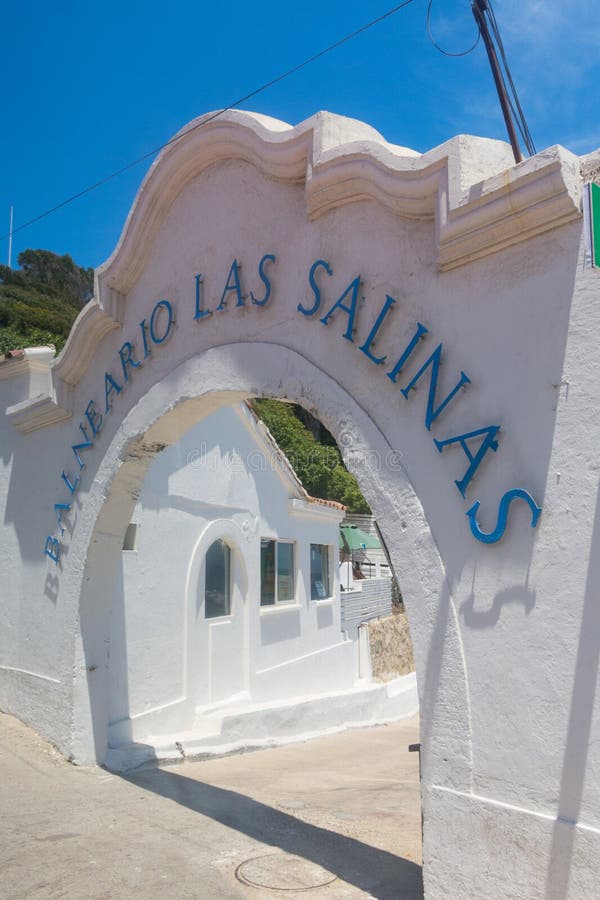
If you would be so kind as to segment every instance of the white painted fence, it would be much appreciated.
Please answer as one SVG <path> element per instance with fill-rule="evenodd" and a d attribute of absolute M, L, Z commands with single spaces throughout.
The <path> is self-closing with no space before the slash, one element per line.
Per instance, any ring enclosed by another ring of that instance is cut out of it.
<path fill-rule="evenodd" d="M 377 578 L 355 581 L 355 589 L 351 591 L 342 591 L 341 596 L 341 621 L 342 629 L 351 639 L 356 639 L 356 630 L 361 623 L 379 617 L 389 615 L 392 610 L 392 579 L 388 576 Z"/>

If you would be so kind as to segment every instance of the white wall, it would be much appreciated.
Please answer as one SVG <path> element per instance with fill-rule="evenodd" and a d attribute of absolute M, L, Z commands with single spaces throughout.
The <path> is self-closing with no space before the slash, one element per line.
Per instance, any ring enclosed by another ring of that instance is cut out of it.
<path fill-rule="evenodd" d="M 421 708 L 425 877 L 427 897 L 593 897 L 600 877 L 600 730 L 596 694 L 600 641 L 597 519 L 600 424 L 595 412 L 600 367 L 598 273 L 583 269 L 580 160 L 555 147 L 515 167 L 504 143 L 461 137 L 422 156 L 389 145 L 367 126 L 322 114 L 295 128 L 250 114 L 230 113 L 169 146 L 151 170 L 115 255 L 98 274 L 97 301 L 83 313 L 65 351 L 52 370 L 52 391 L 10 409 L 0 423 L 4 521 L 1 582 L 5 619 L 0 675 L 0 704 L 34 724 L 80 762 L 105 758 L 108 722 L 110 615 L 121 577 L 122 543 L 146 469 L 160 447 L 175 443 L 187 429 L 215 409 L 250 395 L 281 396 L 313 408 L 341 445 L 377 518 L 403 590 L 415 652 Z M 64 465 L 76 475 L 71 446 L 90 400 L 104 406 L 104 372 L 120 373 L 119 350 L 128 340 L 144 351 L 140 326 L 164 298 L 171 302 L 177 321 L 123 386 L 85 460 L 58 567 L 42 555 L 46 535 L 56 527 L 53 504 L 69 495 L 59 476 Z M 433 441 L 500 424 L 498 452 L 489 451 L 464 499 L 453 484 L 468 468 L 467 454 L 455 443 L 439 453 Z M 440 341 L 444 344 L 437 396 L 445 398 L 464 370 L 472 381 L 426 429 L 427 386 L 401 394 Z M 512 503 L 503 540 L 489 546 L 474 539 L 466 514 L 477 499 L 480 528 L 493 532 L 501 496 L 516 486 L 527 490 L 544 510 L 535 530 L 525 502 Z M 359 274 L 354 334 L 342 308 L 322 324 L 328 310 Z M 395 383 L 386 376 L 411 340 L 419 321 L 429 329 Z M 327 260 L 334 274 L 316 273 L 323 297 L 318 313 L 301 315 L 314 301 L 308 274 L 317 259 Z M 217 309 L 234 259 L 242 263 L 243 306 L 230 291 L 222 310 Z M 396 300 L 371 348 L 381 365 L 361 351 L 388 295 Z M 277 260 L 268 271 L 273 291 L 264 306 L 250 301 L 265 295 L 257 264 L 269 252 Z"/>
<path fill-rule="evenodd" d="M 59 594 L 59 575 L 55 566 L 47 567 L 48 559 L 39 553 L 41 536 L 40 499 L 53 493 L 55 473 L 61 471 L 64 449 L 52 441 L 48 442 L 44 431 L 37 431 L 27 437 L 17 432 L 4 413 L 6 408 L 48 392 L 50 382 L 48 365 L 54 354 L 53 350 L 29 349 L 24 360 L 9 359 L 0 362 L 0 521 L 2 525 L 0 547 L 0 708 L 15 712 L 45 735 L 51 736 L 66 748 L 72 715 L 70 699 L 72 676 L 69 672 L 73 641 L 72 621 Z"/>
<path fill-rule="evenodd" d="M 112 606 L 110 644 L 111 709 L 111 745 L 177 731 L 192 731 L 202 710 L 244 694 L 244 702 L 304 697 L 353 686 L 356 676 L 351 642 L 342 637 L 336 555 L 342 510 L 306 502 L 279 462 L 250 413 L 240 404 L 215 411 L 155 458 L 147 472 L 131 521 L 137 525 L 135 550 L 122 552 L 123 577 Z M 260 542 L 262 537 L 293 541 L 296 575 L 294 602 L 260 607 Z M 232 608 L 230 617 L 204 618 L 205 554 L 213 540 L 224 539 L 232 550 Z M 330 546 L 331 599 L 313 601 L 310 597 L 310 542 Z"/>

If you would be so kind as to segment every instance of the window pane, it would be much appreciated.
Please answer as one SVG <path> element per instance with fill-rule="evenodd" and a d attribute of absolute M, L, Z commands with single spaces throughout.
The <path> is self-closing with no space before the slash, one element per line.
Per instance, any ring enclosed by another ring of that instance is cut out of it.
<path fill-rule="evenodd" d="M 273 605 L 275 602 L 275 541 L 261 539 L 261 605 Z"/>
<path fill-rule="evenodd" d="M 230 566 L 231 552 L 229 546 L 220 540 L 216 540 L 208 550 L 206 556 L 205 603 L 205 617 L 208 618 L 230 615 Z"/>
<path fill-rule="evenodd" d="M 311 544 L 311 599 L 314 600 L 324 599 L 331 596 L 329 574 L 329 558 L 328 547 L 325 545 L 317 545 Z"/>
<path fill-rule="evenodd" d="M 294 572 L 293 543 L 279 543 L 277 547 L 277 602 L 286 602 L 294 599 Z"/>
<path fill-rule="evenodd" d="M 138 524 L 131 522 L 127 527 L 124 538 L 123 547 L 123 551 L 135 551 L 137 547 L 137 538 Z"/>

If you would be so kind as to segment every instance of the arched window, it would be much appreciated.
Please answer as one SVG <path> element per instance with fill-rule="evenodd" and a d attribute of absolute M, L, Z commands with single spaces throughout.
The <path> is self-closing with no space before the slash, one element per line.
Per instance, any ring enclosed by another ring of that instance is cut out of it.
<path fill-rule="evenodd" d="M 205 618 L 217 617 L 230 615 L 231 609 L 231 549 L 225 542 L 219 539 L 210 546 L 206 554 L 205 577 Z"/>

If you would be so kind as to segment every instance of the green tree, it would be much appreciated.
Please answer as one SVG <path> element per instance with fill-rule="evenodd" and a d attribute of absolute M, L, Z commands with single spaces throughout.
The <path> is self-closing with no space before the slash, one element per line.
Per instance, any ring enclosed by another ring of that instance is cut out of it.
<path fill-rule="evenodd" d="M 289 460 L 306 491 L 313 496 L 342 503 L 353 513 L 370 513 L 370 509 L 363 496 L 356 480 L 346 469 L 334 439 L 324 426 L 309 413 L 301 407 L 271 399 L 254 399 L 251 404 L 259 417 L 263 420 L 278 445 Z"/>
<path fill-rule="evenodd" d="M 94 274 L 93 269 L 77 266 L 69 255 L 59 256 L 47 250 L 27 249 L 18 255 L 18 270 L 0 264 L 0 352 L 39 344 L 52 343 L 60 351 L 80 310 L 92 297 Z"/>

